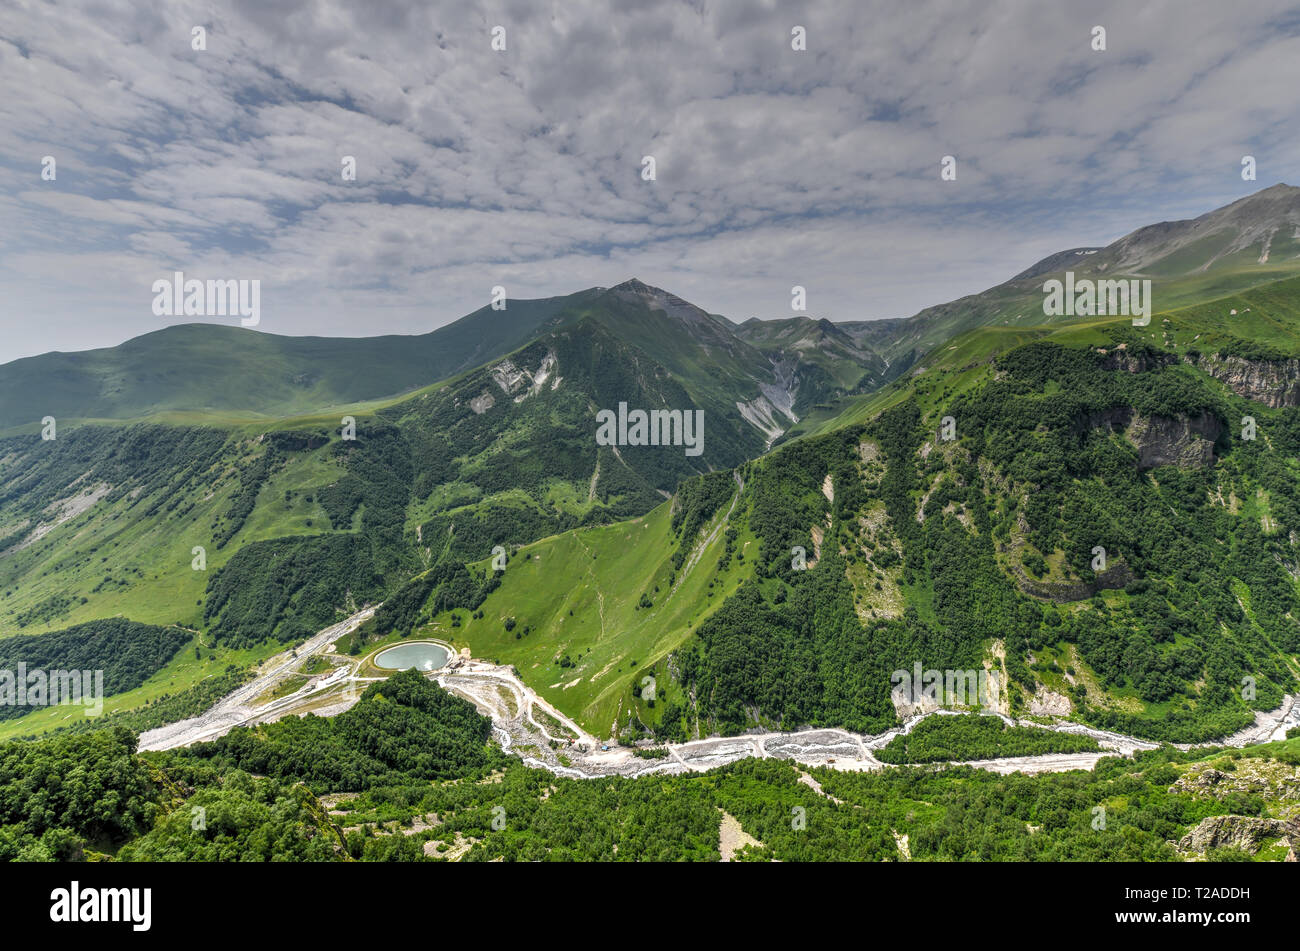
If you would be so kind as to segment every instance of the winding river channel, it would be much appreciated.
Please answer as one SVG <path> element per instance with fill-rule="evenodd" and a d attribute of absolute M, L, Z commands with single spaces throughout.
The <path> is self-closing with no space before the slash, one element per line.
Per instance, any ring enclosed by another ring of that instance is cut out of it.
<path fill-rule="evenodd" d="M 425 668 L 427 677 L 468 700 L 493 721 L 493 733 L 503 748 L 531 766 L 572 778 L 666 775 L 711 769 L 747 757 L 775 758 L 845 770 L 870 770 L 888 768 L 874 754 L 898 735 L 907 734 L 927 716 L 953 715 L 944 710 L 915 715 L 896 728 L 873 735 L 826 728 L 705 738 L 663 746 L 664 755 L 647 759 L 628 748 L 595 737 L 524 684 L 510 668 L 454 654 L 449 647 L 439 647 L 450 660 L 431 670 L 431 643 L 409 658 L 387 647 L 378 655 Z M 214 739 L 237 726 L 268 722 L 290 715 L 334 715 L 353 705 L 367 685 L 378 678 L 373 656 L 357 660 L 334 652 L 334 643 L 374 615 L 372 606 L 317 634 L 295 650 L 267 660 L 254 678 L 198 716 L 145 732 L 140 738 L 140 750 L 163 750 Z M 972 761 L 966 764 L 999 772 L 1042 773 L 1092 768 L 1100 758 L 1156 748 L 1159 744 L 1062 720 L 1015 720 L 999 714 L 1006 723 L 1089 736 L 1102 748 L 1100 752 L 1041 755 Z M 1254 724 L 1211 745 L 1237 747 L 1282 739 L 1290 727 L 1300 726 L 1300 701 L 1289 694 L 1277 710 L 1257 714 Z M 313 678 L 293 693 L 277 696 L 277 688 L 312 656 L 320 654 L 334 665 L 330 673 Z"/>

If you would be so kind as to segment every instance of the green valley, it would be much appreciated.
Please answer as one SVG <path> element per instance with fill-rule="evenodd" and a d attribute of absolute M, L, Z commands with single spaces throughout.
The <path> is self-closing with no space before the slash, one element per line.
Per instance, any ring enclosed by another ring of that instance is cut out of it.
<path fill-rule="evenodd" d="M 1272 216 L 1291 214 L 1299 190 L 1283 186 L 1173 229 L 1053 256 L 988 295 L 871 326 L 798 317 L 734 323 L 639 281 L 476 313 L 424 338 L 348 343 L 186 325 L 90 354 L 53 354 L 0 367 L 0 626 L 0 664 L 104 670 L 103 721 L 15 705 L 0 715 L 11 767 L 0 782 L 20 785 L 28 757 L 111 761 L 130 807 L 120 825 L 71 814 L 64 825 L 2 819 L 8 856 L 388 858 L 612 857 L 719 858 L 720 823 L 739 822 L 755 842 L 727 858 L 1175 857 L 1224 847 L 1201 826 L 1222 814 L 1257 823 L 1248 856 L 1276 856 L 1289 814 L 1273 796 L 1214 804 L 1189 787 L 1209 754 L 1191 744 L 1246 745 L 1251 768 L 1270 774 L 1294 763 L 1293 740 L 1255 750 L 1261 723 L 1281 731 L 1300 682 L 1300 281 Z M 1041 283 L 1063 269 L 1153 276 L 1162 306 L 1145 327 L 1123 317 L 1044 318 Z M 595 440 L 597 413 L 621 405 L 704 414 L 703 449 Z M 1150 810 L 1175 810 L 1142 841 L 1082 842 L 1076 812 L 1092 798 L 1132 804 L 1134 825 L 1151 831 Z M 996 685 L 983 701 L 899 687 L 897 673 L 915 669 L 983 673 Z M 426 679 L 376 666 L 380 647 L 434 640 L 454 656 Z M 842 839 L 790 840 L 771 813 L 807 801 Z M 911 768 L 996 758 L 1091 774 L 1034 777 Z M 609 810 L 625 819 L 578 843 L 540 830 L 561 815 Z M 177 810 L 190 799 L 230 818 L 210 844 L 186 843 Z M 503 836 L 481 826 L 489 784 L 529 821 Z M 970 837 L 992 783 L 1007 798 L 994 839 Z M 668 809 L 678 838 L 638 838 L 631 826 Z M 274 813 L 293 816 L 276 847 L 244 841 Z M 442 816 L 438 833 L 391 834 L 428 812 Z M 348 827 L 316 797 L 348 793 Z M 885 811 L 855 827 L 844 801 Z M 1273 263 L 1252 262 L 1245 250 L 1268 239 Z M 54 374 L 69 383 L 55 399 L 37 385 Z M 59 426 L 43 437 L 43 398 Z M 376 747 L 374 730 L 407 739 Z"/>

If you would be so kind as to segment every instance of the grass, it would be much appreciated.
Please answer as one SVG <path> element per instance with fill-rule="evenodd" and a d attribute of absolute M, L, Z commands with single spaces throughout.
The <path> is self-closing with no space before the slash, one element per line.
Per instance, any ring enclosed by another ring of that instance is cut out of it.
<path fill-rule="evenodd" d="M 711 614 L 751 571 L 735 556 L 726 572 L 716 572 L 725 543 L 719 531 L 694 567 L 680 576 L 676 590 L 670 588 L 671 556 L 678 545 L 670 530 L 670 506 L 666 503 L 644 517 L 621 523 L 566 532 L 523 547 L 511 558 L 500 585 L 483 604 L 481 620 L 461 610 L 462 626 L 453 628 L 446 613 L 416 634 L 433 634 L 451 640 L 457 648 L 469 647 L 473 655 L 516 667 L 522 679 L 547 700 L 596 735 L 606 736 L 617 719 L 632 708 L 631 688 Z M 757 552 L 757 541 L 742 531 L 737 542 L 738 552 Z M 639 705 L 643 721 L 654 715 L 650 707 Z M 654 604 L 648 608 L 638 606 L 643 592 Z M 508 617 L 516 621 L 512 632 L 504 627 Z M 567 657 L 573 666 L 560 666 Z"/>
<path fill-rule="evenodd" d="M 942 380 L 954 395 L 979 384 L 989 374 L 989 361 L 998 354 L 1032 341 L 1045 339 L 1067 346 L 1109 346 L 1108 330 L 1124 327 L 1158 345 L 1181 353 L 1194 348 L 1205 354 L 1242 339 L 1291 355 L 1300 354 L 1300 279 L 1290 265 L 1273 268 L 1251 268 L 1161 283 L 1157 299 L 1161 307 L 1146 328 L 1134 328 L 1129 317 L 1101 317 L 1070 319 L 1065 322 L 981 326 L 939 344 L 917 361 L 916 367 L 880 390 L 845 400 L 832 410 L 814 410 L 787 434 L 786 439 L 818 434 L 870 420 L 889 407 L 916 394 L 927 414 L 938 406 L 926 406 L 924 396 Z M 1032 311 L 1025 319 L 1037 316 L 1041 322 L 1041 311 Z"/>
<path fill-rule="evenodd" d="M 238 482 L 230 477 L 207 497 L 202 487 L 190 496 L 195 507 L 185 515 L 161 511 L 150 520 L 133 516 L 134 499 L 126 497 L 109 505 L 102 503 L 60 525 L 37 542 L 0 560 L 0 591 L 5 591 L 0 633 L 34 634 L 64 628 L 88 620 L 121 615 L 143 623 L 183 625 L 198 628 L 202 619 L 201 603 L 209 578 L 245 543 L 279 536 L 328 532 L 330 523 L 319 503 L 305 501 L 316 489 L 337 480 L 341 471 L 324 450 L 289 455 L 287 465 L 273 475 L 242 529 L 222 548 L 216 548 L 210 525 L 227 511 Z M 19 628 L 16 616 L 53 597 L 70 597 L 74 603 L 66 614 Z M 193 569 L 194 546 L 205 548 L 206 570 Z M 283 502 L 286 488 L 297 493 L 290 505 Z"/>
<path fill-rule="evenodd" d="M 264 538 L 329 531 L 329 521 L 315 499 L 315 489 L 335 481 L 341 473 L 326 447 L 313 452 L 288 454 L 286 466 L 274 473 L 240 532 L 224 548 L 216 548 L 210 525 L 228 510 L 239 481 L 231 476 L 216 486 L 198 486 L 175 512 L 161 511 L 145 520 L 133 510 L 141 501 L 127 497 L 110 504 L 102 502 L 57 527 L 37 542 L 0 560 L 0 591 L 5 593 L 0 615 L 0 635 L 39 634 L 106 617 L 123 616 L 147 624 L 176 624 L 197 631 L 202 625 L 202 603 L 209 578 L 246 543 Z M 230 663 L 246 668 L 281 650 L 283 645 L 267 644 L 252 650 L 234 651 L 212 645 L 210 639 L 197 634 L 172 661 L 141 687 L 105 700 L 106 712 L 130 709 L 223 672 Z M 47 730 L 64 723 L 71 710 L 55 708 L 0 723 L 0 739 Z M 68 599 L 67 609 L 20 628 L 16 619 L 22 613 L 53 599 Z M 195 545 L 205 547 L 206 570 L 192 568 Z M 289 505 L 283 500 L 286 489 L 295 493 Z M 191 501 L 194 506 L 186 515 L 177 514 Z M 195 660 L 194 647 L 201 646 L 200 659 Z"/>

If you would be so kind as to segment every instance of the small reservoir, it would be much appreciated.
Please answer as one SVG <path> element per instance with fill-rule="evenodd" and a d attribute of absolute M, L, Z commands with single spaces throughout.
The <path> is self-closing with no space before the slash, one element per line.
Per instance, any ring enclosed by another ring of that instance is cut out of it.
<path fill-rule="evenodd" d="M 428 642 L 417 642 L 397 645 L 382 651 L 372 660 L 376 667 L 388 670 L 402 670 L 414 668 L 424 671 L 432 671 L 442 667 L 450 660 L 450 652 L 439 644 Z"/>

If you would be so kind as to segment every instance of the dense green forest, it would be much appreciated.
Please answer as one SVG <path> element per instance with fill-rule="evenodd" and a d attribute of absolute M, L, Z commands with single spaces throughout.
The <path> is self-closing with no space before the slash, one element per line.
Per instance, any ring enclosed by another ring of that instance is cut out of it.
<path fill-rule="evenodd" d="M 1161 750 L 1101 760 L 1095 770 L 1041 775 L 1002 775 L 966 767 L 899 766 L 861 774 L 770 759 L 747 759 L 707 772 L 675 776 L 573 780 L 527 767 L 485 743 L 486 721 L 451 704 L 436 704 L 414 676 L 386 694 L 370 689 L 359 705 L 379 717 L 331 735 L 282 723 L 255 740 L 140 756 L 130 733 L 121 729 L 6 744 L 0 750 L 0 856 L 7 860 L 252 861 L 323 860 L 708 861 L 720 858 L 719 827 L 725 812 L 757 841 L 736 851 L 735 860 L 1174 861 L 1185 857 L 1174 846 L 1189 830 L 1210 816 L 1286 817 L 1285 787 L 1300 780 L 1300 738 L 1246 750 Z M 352 777 L 316 765 L 323 753 L 360 765 Z M 1211 849 L 1210 860 L 1250 860 L 1252 853 L 1236 847 Z M 333 813 L 316 797 L 339 783 L 361 791 L 332 799 Z M 1281 858 L 1266 838 L 1257 857 Z M 396 721 L 382 711 L 392 706 L 413 714 Z M 390 746 L 377 726 L 399 726 Z"/>
<path fill-rule="evenodd" d="M 1295 583 L 1300 516 L 1294 490 L 1300 471 L 1300 409 L 1268 410 L 1236 396 L 1168 353 L 1132 341 L 1121 328 L 1122 366 L 1110 352 L 1039 343 L 1014 348 L 998 358 L 992 379 L 950 400 L 944 412 L 956 421 L 956 439 L 945 445 L 928 426 L 917 400 L 903 400 L 867 424 L 800 441 L 746 466 L 745 518 L 761 544 L 756 576 L 704 622 L 676 659 L 686 695 L 666 704 L 657 732 L 669 739 L 762 726 L 837 725 L 878 732 L 894 722 L 888 677 L 896 669 L 978 669 L 991 642 L 1004 644 L 1011 713 L 1023 712 L 1045 670 L 1071 676 L 1060 686 L 1081 718 L 1107 728 L 1158 740 L 1202 742 L 1229 734 L 1297 688 L 1294 659 L 1300 652 L 1300 594 Z M 1213 457 L 1144 466 L 1142 448 L 1122 434 L 1137 416 L 1179 448 L 1184 419 L 1207 438 Z M 876 596 L 848 582 L 855 574 L 881 582 L 894 573 L 905 604 L 896 616 L 854 610 Z M 1106 693 L 1089 690 L 1064 664 L 1041 668 L 1036 655 L 1075 647 Z M 1258 415 L 1265 439 L 1234 439 L 1226 421 Z M 824 531 L 819 563 L 797 570 L 790 553 L 798 546 L 813 556 L 815 531 Z M 861 530 L 873 505 L 881 503 L 889 519 L 878 537 Z M 1110 564 L 1094 571 L 1093 558 L 1104 548 Z M 1223 503 L 1227 497 L 1267 501 L 1246 506 Z M 1036 569 L 1017 583 L 1020 563 Z M 708 498 L 701 484 L 687 498 Z"/>
<path fill-rule="evenodd" d="M 711 520 L 735 492 L 735 484 L 729 471 L 719 471 L 685 481 L 679 485 L 673 501 L 671 521 L 672 530 L 680 539 L 679 546 L 673 557 L 673 568 L 680 570 L 689 553 L 702 527 Z"/>
<path fill-rule="evenodd" d="M 279 779 L 305 783 L 316 792 L 359 790 L 402 782 L 455 778 L 501 758 L 500 752 L 489 748 L 490 721 L 478 713 L 471 704 L 441 689 L 414 670 L 406 670 L 367 688 L 357 705 L 334 717 L 289 717 L 264 726 L 237 728 L 216 741 L 191 747 L 176 756 L 207 764 L 221 772 L 235 769 Z"/>
<path fill-rule="evenodd" d="M 303 639 L 338 620 L 349 596 L 356 605 L 382 598 L 385 583 L 375 563 L 371 542 L 363 535 L 342 533 L 336 534 L 280 538 L 244 545 L 210 581 L 204 611 L 214 637 L 231 646 L 245 646 L 273 637 L 285 642 Z"/>
<path fill-rule="evenodd" d="M 1250 709 L 1274 708 L 1296 681 L 1278 655 L 1300 653 L 1300 596 L 1287 566 L 1296 560 L 1287 535 L 1300 529 L 1300 511 L 1295 508 L 1295 408 L 1284 409 L 1264 422 L 1268 441 L 1233 438 L 1227 421 L 1262 412 L 1185 367 L 1167 364 L 1148 348 L 1129 347 L 1126 359 L 1155 367 L 1144 372 L 1116 372 L 1098 352 L 1032 345 L 1011 351 L 999 361 L 1007 376 L 953 405 L 972 452 L 990 460 L 1015 483 L 1032 487 L 1023 497 L 1028 539 L 1039 552 L 1061 551 L 1069 568 L 1084 582 L 1098 583 L 1090 564 L 1098 545 L 1135 575 L 1117 602 L 1093 597 L 1090 611 L 1048 616 L 1045 624 L 1022 626 L 1007 646 L 1032 650 L 1063 639 L 1075 644 L 1108 688 L 1134 688 L 1142 701 L 1170 704 L 1158 717 L 1143 717 L 1100 708 L 1088 711 L 1095 723 L 1161 739 L 1208 739 L 1251 722 Z M 1085 426 L 1106 412 L 1129 408 L 1162 418 L 1212 417 L 1223 422 L 1213 465 L 1140 467 L 1133 447 L 1101 426 Z M 1259 518 L 1214 502 L 1214 497 L 1255 495 L 1259 489 L 1268 495 L 1270 529 L 1265 535 Z M 1257 693 L 1243 703 L 1242 684 L 1249 676 Z M 1009 509 L 993 533 L 1008 535 Z"/>
<path fill-rule="evenodd" d="M 211 467 L 225 456 L 229 457 L 228 434 L 217 429 L 139 424 L 126 427 L 81 426 L 62 432 L 57 439 L 46 441 L 37 436 L 16 436 L 0 441 L 5 449 L 0 467 L 0 505 L 16 504 L 15 514 L 36 517 L 53 502 L 70 494 L 70 488 L 86 479 L 88 472 L 111 487 L 105 501 L 132 498 L 145 516 L 182 507 L 188 494 L 202 485 Z"/>
<path fill-rule="evenodd" d="M 59 631 L 41 635 L 21 635 L 0 640 L 0 670 L 16 672 L 21 662 L 29 670 L 60 671 L 102 671 L 103 696 L 111 696 L 137 687 L 164 666 L 193 635 L 179 628 L 139 624 L 120 618 L 108 618 L 78 625 Z M 29 705 L 0 704 L 0 720 L 21 716 L 36 708 Z"/>
<path fill-rule="evenodd" d="M 148 765 L 135 755 L 136 737 L 122 727 L 82 734 L 0 744 L 0 856 L 7 860 L 42 861 L 80 860 L 87 845 L 106 849 L 149 830 L 160 811 L 157 787 Z"/>
<path fill-rule="evenodd" d="M 897 736 L 875 754 L 880 761 L 893 764 L 917 764 L 951 761 L 962 761 L 1059 753 L 1097 752 L 1101 749 L 1091 737 L 1023 726 L 1009 726 L 1000 718 L 989 716 L 958 715 L 929 717 L 918 723 L 908 734 Z"/>
<path fill-rule="evenodd" d="M 222 773 L 201 767 L 174 766 L 168 770 L 168 777 L 190 793 L 178 807 L 166 812 L 147 833 L 125 844 L 116 859 L 134 862 L 192 862 L 337 861 L 342 837 L 319 803 L 304 786 L 260 777 L 238 770 Z"/>
<path fill-rule="evenodd" d="M 312 794 L 461 778 L 508 762 L 503 752 L 488 743 L 491 723 L 465 701 L 449 694 L 411 670 L 369 687 L 354 707 L 334 718 L 295 717 L 255 728 L 240 728 L 214 742 L 171 753 L 136 755 L 136 735 L 122 726 L 0 745 L 0 858 L 11 860 L 77 860 L 89 852 L 111 852 L 129 842 L 119 857 L 129 860 L 308 860 L 333 858 L 342 841 Z M 206 812 L 205 829 L 191 826 L 195 808 Z"/>

